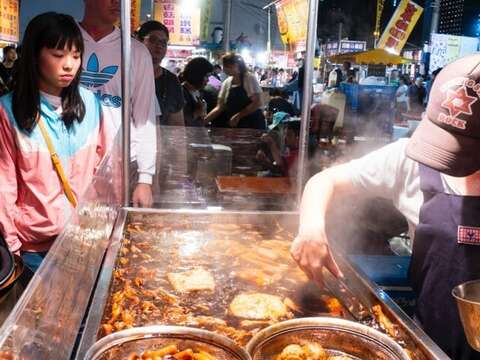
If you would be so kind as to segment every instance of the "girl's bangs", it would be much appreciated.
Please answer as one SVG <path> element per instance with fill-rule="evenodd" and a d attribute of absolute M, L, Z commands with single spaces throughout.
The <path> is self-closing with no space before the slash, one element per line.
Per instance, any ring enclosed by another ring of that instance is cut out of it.
<path fill-rule="evenodd" d="M 54 24 L 58 26 L 52 26 L 48 28 L 47 32 L 43 38 L 44 42 L 43 46 L 52 49 L 57 49 L 62 50 L 66 48 L 70 51 L 73 49 L 75 49 L 83 54 L 84 48 L 83 41 L 81 33 L 76 24 L 75 25 L 76 29 L 72 27 L 72 24 Z"/>

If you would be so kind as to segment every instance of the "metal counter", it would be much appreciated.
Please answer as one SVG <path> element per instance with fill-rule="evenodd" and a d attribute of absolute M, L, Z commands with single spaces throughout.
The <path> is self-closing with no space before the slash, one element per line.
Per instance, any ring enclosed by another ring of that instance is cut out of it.
<path fill-rule="evenodd" d="M 81 338 L 79 349 L 75 358 L 81 360 L 89 348 L 97 339 L 99 329 L 109 293 L 112 275 L 120 248 L 127 217 L 132 214 L 141 214 L 147 217 L 160 214 L 187 217 L 194 223 L 196 217 L 211 217 L 213 223 L 218 219 L 235 221 L 239 219 L 247 219 L 254 224 L 273 222 L 273 218 L 295 228 L 298 214 L 291 212 L 242 212 L 190 210 L 143 210 L 127 208 L 120 210 L 119 215 L 94 294 L 92 302 L 87 315 L 85 328 Z M 346 278 L 345 283 L 358 300 L 369 310 L 374 305 L 380 305 L 385 315 L 408 336 L 415 346 L 411 350 L 413 359 L 449 359 L 438 347 L 398 306 L 390 297 L 377 286 L 368 280 L 365 276 L 350 265 L 340 255 L 338 259 Z"/>

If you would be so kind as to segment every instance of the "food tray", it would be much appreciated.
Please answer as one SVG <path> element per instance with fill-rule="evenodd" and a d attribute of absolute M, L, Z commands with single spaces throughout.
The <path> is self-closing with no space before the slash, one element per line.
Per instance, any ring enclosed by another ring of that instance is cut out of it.
<path fill-rule="evenodd" d="M 400 346 L 389 337 L 365 325 L 343 319 L 321 317 L 290 320 L 280 323 L 267 328 L 258 333 L 247 345 L 247 350 L 254 360 L 276 360 L 286 347 L 293 344 L 303 346 L 312 344 L 321 346 L 329 356 L 342 356 L 346 359 L 359 360 L 375 359 L 380 360 L 409 360 L 410 358 Z"/>
<path fill-rule="evenodd" d="M 250 356 L 245 351 L 229 339 L 208 331 L 185 327 L 171 326 L 151 326 L 125 330 L 105 337 L 100 340 L 91 347 L 86 356 L 86 360 L 122 360 L 139 359 L 140 354 L 150 351 L 152 352 L 168 348 L 175 347 L 180 351 L 192 350 L 195 353 L 200 353 L 198 360 L 250 360 Z M 167 356 L 166 352 L 163 356 Z"/>
<path fill-rule="evenodd" d="M 221 193 L 256 194 L 292 194 L 294 190 L 291 185 L 288 177 L 262 177 L 218 176 L 216 179 L 218 189 Z"/>
<path fill-rule="evenodd" d="M 295 235 L 298 224 L 298 214 L 285 212 L 257 212 L 182 210 L 139 210 L 128 208 L 119 213 L 123 220 L 119 221 L 109 248 L 88 315 L 85 328 L 76 357 L 83 360 L 86 351 L 95 341 L 106 335 L 104 325 L 115 325 L 111 320 L 113 294 L 126 290 L 114 277 L 126 277 L 118 271 L 121 258 L 127 258 L 126 264 L 131 264 L 128 274 L 132 282 L 143 264 L 132 260 L 131 246 L 128 242 L 132 233 L 134 241 L 146 242 L 156 249 L 143 259 L 155 270 L 154 282 L 146 285 L 150 289 L 159 287 L 175 298 L 175 311 L 171 312 L 162 303 L 156 304 L 159 311 L 142 316 L 135 307 L 133 320 L 127 316 L 131 327 L 155 325 L 179 325 L 206 329 L 228 337 L 243 346 L 260 330 L 278 322 L 294 318 L 326 316 L 343 318 L 353 320 L 352 313 L 327 290 L 318 288 L 306 278 L 291 259 L 289 252 L 289 246 Z M 413 360 L 449 359 L 402 310 L 379 288 L 353 267 L 341 256 L 336 256 L 345 276 L 343 283 L 359 303 L 370 312 L 370 316 L 360 321 L 365 325 L 389 335 L 399 344 L 410 351 Z M 289 307 L 287 316 L 260 322 L 250 321 L 247 327 L 242 327 L 238 318 L 232 316 L 230 307 L 232 300 L 240 292 L 252 293 L 259 292 L 290 299 L 298 308 Z M 186 296 L 177 294 L 165 278 L 169 272 L 181 273 L 194 267 L 201 267 L 212 272 L 216 282 L 215 291 L 209 296 L 199 293 Z M 245 277 L 232 276 L 243 268 Z M 126 243 L 129 247 L 126 256 L 122 251 Z M 124 230 L 135 230 L 135 226 L 140 226 L 137 232 Z M 152 301 L 141 297 L 140 301 Z M 120 331 L 111 327 L 111 331 Z"/>

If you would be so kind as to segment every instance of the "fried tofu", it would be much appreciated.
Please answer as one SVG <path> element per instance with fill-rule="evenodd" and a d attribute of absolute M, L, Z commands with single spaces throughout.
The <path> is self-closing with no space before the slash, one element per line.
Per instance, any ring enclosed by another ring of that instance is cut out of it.
<path fill-rule="evenodd" d="M 288 309 L 280 297 L 272 295 L 260 293 L 254 293 L 248 294 L 244 293 L 236 296 L 231 303 L 229 307 L 229 310 L 232 315 L 239 318 L 254 320 L 277 320 L 288 316 L 289 312 Z"/>
<path fill-rule="evenodd" d="M 168 273 L 167 277 L 170 283 L 175 290 L 180 293 L 187 293 L 195 291 L 214 291 L 215 287 L 215 282 L 213 277 L 211 273 L 206 270 L 202 268 L 199 268 L 180 273 Z"/>

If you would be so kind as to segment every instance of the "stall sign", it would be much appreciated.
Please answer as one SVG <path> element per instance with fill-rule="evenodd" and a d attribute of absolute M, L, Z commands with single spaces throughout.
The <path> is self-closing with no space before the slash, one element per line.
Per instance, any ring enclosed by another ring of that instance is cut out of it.
<path fill-rule="evenodd" d="M 344 53 L 359 52 L 366 50 L 366 41 L 346 40 L 342 40 L 340 44 L 340 50 L 339 52 L 338 42 L 331 42 L 326 44 L 325 49 L 325 53 L 326 57 L 336 55 L 340 53 Z"/>
<path fill-rule="evenodd" d="M 185 6 L 185 2 L 183 2 L 183 7 L 181 1 L 175 0 L 155 0 L 155 20 L 163 23 L 168 28 L 169 32 L 170 43 L 174 45 L 195 46 L 200 44 L 200 23 L 201 11 L 199 7 L 191 7 Z"/>
<path fill-rule="evenodd" d="M 471 37 L 459 36 L 444 34 L 432 34 L 430 49 L 430 70 L 433 71 L 446 65 L 458 59 L 458 58 L 472 54 L 478 51 L 479 43 L 479 39 Z"/>
<path fill-rule="evenodd" d="M 378 48 L 387 50 L 399 54 L 403 48 L 423 11 L 423 8 L 411 0 L 402 0 L 391 19 L 381 37 L 377 46 Z"/>
<path fill-rule="evenodd" d="M 0 0 L 0 40 L 8 42 L 19 42 L 19 0 Z"/>
<path fill-rule="evenodd" d="M 308 4 L 307 0 L 280 0 L 276 5 L 279 31 L 283 43 L 291 48 L 295 47 L 300 42 L 306 43 L 305 42 L 307 36 L 308 16 Z"/>

